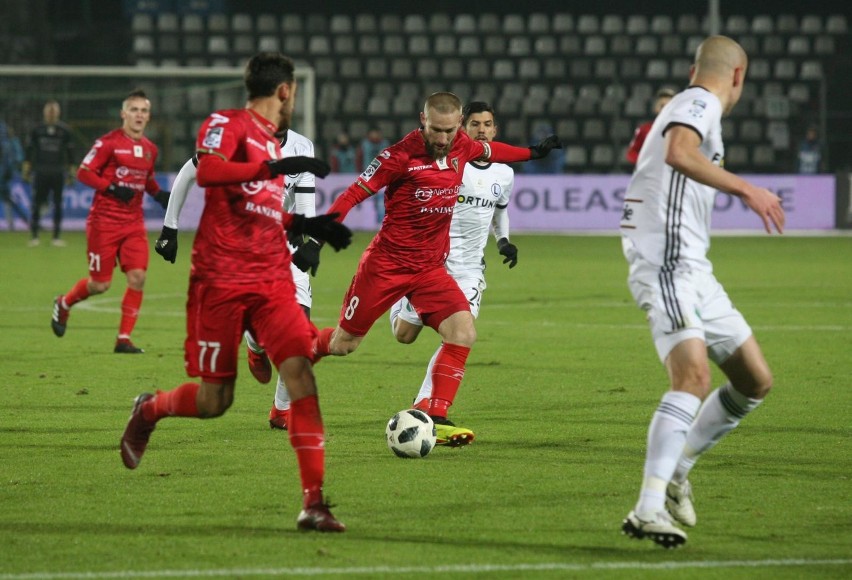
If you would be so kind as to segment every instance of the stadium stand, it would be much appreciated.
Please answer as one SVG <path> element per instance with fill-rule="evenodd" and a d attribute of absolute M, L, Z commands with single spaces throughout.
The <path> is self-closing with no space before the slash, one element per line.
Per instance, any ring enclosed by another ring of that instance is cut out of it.
<path fill-rule="evenodd" d="M 423 97 L 430 89 L 454 89 L 465 99 L 480 98 L 493 101 L 504 122 L 504 139 L 509 133 L 526 143 L 530 127 L 546 119 L 566 138 L 573 140 L 566 158 L 566 170 L 628 171 L 620 156 L 636 124 L 650 117 L 654 92 L 662 86 L 678 88 L 686 84 L 693 53 L 710 28 L 704 14 L 634 12 L 575 9 L 469 13 L 435 10 L 400 13 L 373 11 L 361 6 L 334 13 L 305 9 L 298 13 L 275 14 L 271 3 L 254 12 L 247 3 L 212 2 L 152 2 L 160 8 L 131 10 L 124 16 L 125 62 L 142 66 L 237 66 L 256 50 L 279 50 L 314 68 L 316 75 L 317 144 L 320 150 L 342 129 L 359 138 L 354 129 L 384 122 L 387 137 L 393 140 L 414 126 Z M 802 128 L 818 118 L 824 87 L 848 61 L 850 44 L 847 15 L 840 13 L 780 10 L 749 14 L 736 13 L 730 9 L 723 15 L 721 32 L 737 39 L 751 56 L 746 92 L 724 128 L 731 163 L 747 169 L 783 170 Z M 219 97 L 208 92 L 162 102 L 171 114 L 186 113 L 176 133 L 190 149 L 193 129 Z M 8 63 L 24 61 L 37 50 L 13 34 L 0 39 Z M 141 6 L 142 2 L 123 2 L 127 6 Z"/>

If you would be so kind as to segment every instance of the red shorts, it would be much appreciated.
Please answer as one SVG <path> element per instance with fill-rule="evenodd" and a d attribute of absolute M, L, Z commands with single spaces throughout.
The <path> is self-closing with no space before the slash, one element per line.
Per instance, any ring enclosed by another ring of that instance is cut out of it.
<path fill-rule="evenodd" d="M 120 265 L 122 272 L 139 269 L 147 270 L 149 259 L 149 251 L 147 234 L 142 221 L 137 224 L 105 227 L 103 223 L 94 222 L 90 220 L 87 224 L 87 254 L 89 274 L 92 280 L 99 282 L 110 282 L 117 261 Z"/>
<path fill-rule="evenodd" d="M 187 307 L 187 337 L 185 343 L 185 363 L 188 375 L 212 382 L 235 378 L 244 330 L 250 329 L 257 340 L 264 348 L 276 369 L 286 359 L 298 356 L 309 358 L 312 354 L 317 329 L 306 317 L 302 308 L 295 300 L 295 289 L 292 281 L 286 279 L 235 286 L 214 286 L 203 280 L 190 279 Z"/>
<path fill-rule="evenodd" d="M 369 249 L 363 256 L 344 300 L 339 321 L 340 327 L 351 335 L 359 337 L 365 336 L 375 321 L 403 296 L 407 297 L 425 325 L 437 330 L 440 323 L 454 313 L 471 310 L 468 301 L 456 282 L 441 264 L 416 272 L 401 266 L 392 256 Z"/>

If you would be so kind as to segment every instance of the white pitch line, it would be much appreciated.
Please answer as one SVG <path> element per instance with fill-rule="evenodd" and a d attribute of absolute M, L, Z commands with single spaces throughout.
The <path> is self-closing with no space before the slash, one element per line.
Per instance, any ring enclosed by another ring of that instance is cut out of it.
<path fill-rule="evenodd" d="M 70 572 L 7 574 L 0 574 L 0 580 L 89 580 L 145 578 L 172 578 L 191 577 L 196 578 L 262 576 L 305 576 L 338 575 L 345 576 L 413 573 L 418 574 L 557 571 L 630 570 L 667 570 L 821 566 L 852 566 L 852 559 L 769 559 L 759 560 L 657 562 L 594 562 L 587 564 L 558 563 L 518 564 L 463 564 L 436 566 L 387 566 L 328 568 L 297 567 L 289 568 L 244 568 L 132 571 L 97 572 Z"/>

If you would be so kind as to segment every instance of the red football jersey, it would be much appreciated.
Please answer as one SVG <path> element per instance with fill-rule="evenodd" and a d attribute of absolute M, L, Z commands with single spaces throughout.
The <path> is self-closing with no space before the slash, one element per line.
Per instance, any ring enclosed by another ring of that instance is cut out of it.
<path fill-rule="evenodd" d="M 245 284 L 260 280 L 290 278 L 290 256 L 283 227 L 284 219 L 283 207 L 284 177 L 280 176 L 269 180 L 205 187 L 205 204 L 192 250 L 192 276 L 203 279 L 213 279 L 222 284 Z M 218 111 L 207 118 L 200 129 L 197 140 L 197 153 L 215 155 L 232 162 L 261 162 L 282 157 L 279 143 L 274 134 L 277 128 L 261 117 L 246 109 Z"/>
<path fill-rule="evenodd" d="M 626 159 L 631 163 L 635 165 L 638 159 L 639 154 L 646 138 L 651 128 L 653 123 L 649 121 L 642 124 L 636 128 L 635 132 L 626 152 Z"/>
<path fill-rule="evenodd" d="M 482 157 L 485 151 L 484 144 L 459 131 L 446 158 L 437 161 L 428 155 L 420 129 L 410 133 L 397 143 L 382 151 L 359 177 L 359 184 L 374 193 L 386 186 L 386 215 L 379 232 L 370 245 L 394 255 L 401 265 L 421 269 L 426 266 L 444 263 L 449 251 L 449 229 L 462 180 L 464 168 L 469 161 Z"/>
<path fill-rule="evenodd" d="M 132 138 L 119 128 L 108 133 L 98 139 L 81 163 L 82 168 L 87 169 L 106 181 L 134 189 L 138 193 L 127 203 L 104 193 L 105 189 L 97 189 L 88 218 L 102 221 L 113 221 L 144 220 L 142 207 L 144 191 L 155 193 L 161 190 L 154 178 L 154 167 L 158 153 L 157 147 L 144 136 L 137 140 Z"/>

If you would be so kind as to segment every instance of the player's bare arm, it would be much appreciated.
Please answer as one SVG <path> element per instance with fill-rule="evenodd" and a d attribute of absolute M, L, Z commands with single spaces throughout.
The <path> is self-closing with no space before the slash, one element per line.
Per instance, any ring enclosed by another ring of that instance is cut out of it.
<path fill-rule="evenodd" d="M 700 152 L 701 136 L 692 128 L 680 125 L 672 125 L 666 131 L 666 163 L 687 177 L 696 181 L 741 198 L 762 220 L 767 233 L 771 233 L 773 224 L 778 233 L 783 233 L 785 217 L 780 198 L 766 188 L 758 187 L 719 166 L 715 165 Z"/>

